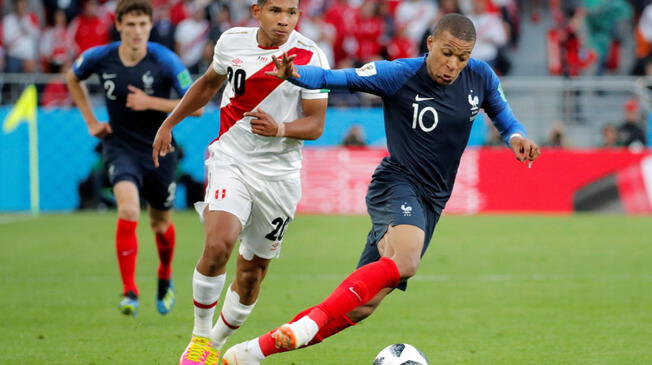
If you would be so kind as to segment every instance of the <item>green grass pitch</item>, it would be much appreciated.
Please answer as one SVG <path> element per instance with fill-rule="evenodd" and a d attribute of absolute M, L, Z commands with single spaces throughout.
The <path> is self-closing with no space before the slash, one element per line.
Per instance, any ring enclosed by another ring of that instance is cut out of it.
<path fill-rule="evenodd" d="M 427 355 L 431 365 L 456 364 L 544 365 L 652 364 L 652 225 L 649 217 L 580 215 L 572 216 L 443 216 L 417 276 L 410 283 L 407 293 L 394 292 L 371 318 L 315 347 L 271 357 L 263 365 L 347 365 L 370 364 L 378 351 L 389 344 L 403 342 L 413 344 Z M 202 228 L 193 212 L 175 212 L 178 239 L 174 267 L 178 306 L 166 317 L 157 314 L 154 303 L 157 259 L 153 238 L 144 215 L 138 228 L 140 247 L 137 272 L 141 295 L 140 316 L 135 319 L 122 316 L 116 309 L 121 289 L 113 245 L 115 212 L 109 213 L 45 215 L 34 219 L 12 215 L 0 216 L 0 364 L 175 364 L 189 338 L 192 326 L 191 274 L 202 247 Z M 288 228 L 280 260 L 273 261 L 255 312 L 227 345 L 249 339 L 290 319 L 296 312 L 319 302 L 353 269 L 370 225 L 367 217 L 335 216 L 299 216 Z"/>

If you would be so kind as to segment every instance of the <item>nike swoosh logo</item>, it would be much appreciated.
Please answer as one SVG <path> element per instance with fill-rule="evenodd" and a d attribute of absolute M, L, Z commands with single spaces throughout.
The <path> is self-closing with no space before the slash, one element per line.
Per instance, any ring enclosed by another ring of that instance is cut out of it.
<path fill-rule="evenodd" d="M 422 98 L 417 94 L 415 98 L 415 101 L 421 101 L 432 100 L 435 98 Z"/>
<path fill-rule="evenodd" d="M 354 287 L 349 287 L 349 289 L 360 301 L 361 302 L 362 302 L 362 298 L 361 297 L 353 288 Z"/>
<path fill-rule="evenodd" d="M 116 74 L 111 74 L 103 73 L 102 76 L 105 79 L 115 78 L 118 75 Z"/>

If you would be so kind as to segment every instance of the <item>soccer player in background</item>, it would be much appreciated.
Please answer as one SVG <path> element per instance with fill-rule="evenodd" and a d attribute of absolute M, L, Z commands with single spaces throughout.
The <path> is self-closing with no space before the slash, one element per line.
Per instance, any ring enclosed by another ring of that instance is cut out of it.
<path fill-rule="evenodd" d="M 139 218 L 141 196 L 149 205 L 150 225 L 154 233 L 160 261 L 158 272 L 157 309 L 162 314 L 167 314 L 173 306 L 175 297 L 171 274 L 171 267 L 175 244 L 175 231 L 170 211 L 174 204 L 177 157 L 175 153 L 171 153 L 160 161 L 158 170 L 151 161 L 152 145 L 157 129 L 179 100 L 170 99 L 170 92 L 173 88 L 179 96 L 183 95 L 192 82 L 190 75 L 177 56 L 162 45 L 147 42 L 152 25 L 152 7 L 149 0 L 118 0 L 116 7 L 116 25 L 121 41 L 90 49 L 80 55 L 67 75 L 67 83 L 72 96 L 81 112 L 90 134 L 103 140 L 103 154 L 118 209 L 117 231 L 115 240 L 118 262 L 123 285 L 123 298 L 119 305 L 120 311 L 126 315 L 137 316 L 139 292 L 135 280 L 136 259 L 138 249 L 136 229 Z M 93 74 L 97 74 L 103 87 L 109 118 L 109 123 L 100 123 L 93 112 L 83 81 Z"/>
<path fill-rule="evenodd" d="M 267 73 L 309 89 L 327 88 L 369 92 L 380 96 L 384 99 L 385 121 L 389 157 L 384 158 L 373 175 L 365 201 L 373 224 L 357 268 L 323 302 L 300 313 L 289 323 L 258 338 L 232 346 L 224 355 L 223 365 L 255 365 L 272 354 L 314 344 L 370 316 L 384 298 L 395 288 L 406 290 L 406 281 L 415 274 L 443 209 L 451 194 L 460 159 L 467 143 L 473 121 L 482 107 L 487 113 L 519 161 L 532 163 L 539 155 L 539 147 L 527 137 L 524 128 L 515 118 L 505 98 L 497 76 L 485 62 L 469 58 L 476 39 L 475 27 L 468 18 L 458 14 L 448 14 L 435 27 L 427 41 L 429 53 L 424 57 L 370 63 L 358 69 L 326 70 L 315 67 L 293 65 L 293 57 L 286 55 L 282 61 L 274 60 L 277 70 Z"/>
<path fill-rule="evenodd" d="M 204 248 L 193 276 L 194 325 L 191 340 L 180 358 L 181 365 L 214 364 L 218 362 L 219 350 L 233 331 L 242 325 L 255 306 L 261 284 L 271 259 L 278 257 L 283 236 L 293 217 L 301 195 L 300 176 L 302 140 L 317 139 L 323 131 L 328 95 L 325 90 L 307 90 L 265 74 L 275 68 L 271 57 L 292 54 L 296 63 L 328 68 L 325 56 L 315 43 L 294 30 L 299 17 L 299 0 L 258 0 L 251 8 L 253 16 L 259 21 L 259 27 L 235 27 L 223 33 L 215 45 L 213 62 L 204 75 L 194 83 L 176 108 L 161 126 L 154 142 L 153 159 L 167 155 L 170 144 L 170 130 L 190 112 L 206 104 L 227 81 L 221 103 L 219 137 L 209 145 L 210 155 L 206 162 L 208 177 L 205 200 L 194 205 L 204 222 L 205 234 Z M 234 279 L 226 291 L 220 316 L 212 329 L 214 311 L 226 280 L 226 264 L 239 237 L 240 242 Z"/>

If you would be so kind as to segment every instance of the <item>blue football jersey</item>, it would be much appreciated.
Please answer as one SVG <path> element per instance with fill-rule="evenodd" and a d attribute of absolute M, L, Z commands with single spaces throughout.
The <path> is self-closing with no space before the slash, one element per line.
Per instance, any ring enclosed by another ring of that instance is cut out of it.
<path fill-rule="evenodd" d="M 441 212 L 450 196 L 461 157 L 468 141 L 473 122 L 481 107 L 487 113 L 507 143 L 510 136 L 516 133 L 526 136 L 524 128 L 515 118 L 504 96 L 498 78 L 487 63 L 472 58 L 452 85 L 439 85 L 428 74 L 425 57 L 415 58 L 372 62 L 358 69 L 326 70 L 310 66 L 296 66 L 301 78 L 289 80 L 296 85 L 309 88 L 347 89 L 351 91 L 362 91 L 381 96 L 384 103 L 384 117 L 389 155 L 381 163 L 374 174 L 396 175 L 408 180 Z"/>
<path fill-rule="evenodd" d="M 110 44 L 92 48 L 84 52 L 74 63 L 73 70 L 78 79 L 83 80 L 97 73 L 104 91 L 110 124 L 114 133 L 109 137 L 110 142 L 120 144 L 121 146 L 142 151 L 151 151 L 153 140 L 159 127 L 166 117 L 166 113 L 152 110 L 134 111 L 126 106 L 129 85 L 139 88 L 149 95 L 164 98 L 170 98 L 172 88 L 180 98 L 191 85 L 192 81 L 189 73 L 176 54 L 159 44 L 148 42 L 146 56 L 135 66 L 125 67 L 119 57 L 118 50 L 121 42 L 115 42 Z"/>

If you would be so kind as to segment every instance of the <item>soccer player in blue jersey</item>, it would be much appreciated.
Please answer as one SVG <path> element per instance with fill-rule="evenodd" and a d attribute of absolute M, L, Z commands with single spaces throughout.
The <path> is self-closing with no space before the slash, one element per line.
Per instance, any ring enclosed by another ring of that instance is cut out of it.
<path fill-rule="evenodd" d="M 135 282 L 136 255 L 138 250 L 136 228 L 140 213 L 140 200 L 141 196 L 149 205 L 150 225 L 155 235 L 160 262 L 158 269 L 157 309 L 162 314 L 168 314 L 174 303 L 174 290 L 171 277 L 171 266 L 175 243 L 175 231 L 170 212 L 174 202 L 177 157 L 174 152 L 161 159 L 161 165 L 157 170 L 151 159 L 153 138 L 167 115 L 178 103 L 178 99 L 170 99 L 170 93 L 173 88 L 180 97 L 186 92 L 192 81 L 189 73 L 176 55 L 163 46 L 147 42 L 152 25 L 152 6 L 148 0 L 118 0 L 116 7 L 116 25 L 121 41 L 93 48 L 80 55 L 67 75 L 67 83 L 72 96 L 81 112 L 90 134 L 102 140 L 104 158 L 117 203 L 118 212 L 117 229 L 115 241 L 118 261 L 123 285 L 123 298 L 119 305 L 120 311 L 127 315 L 136 316 L 138 308 L 138 289 Z M 109 123 L 100 123 L 93 113 L 83 81 L 93 74 L 97 74 L 103 87 L 109 118 Z"/>
<path fill-rule="evenodd" d="M 370 316 L 386 295 L 396 288 L 406 290 L 406 281 L 415 274 L 430 241 L 436 224 L 451 194 L 461 156 L 467 144 L 472 124 L 481 107 L 488 114 L 519 161 L 531 164 L 540 154 L 539 147 L 527 137 L 524 128 L 515 118 L 505 99 L 498 78 L 485 62 L 470 58 L 476 37 L 475 29 L 470 19 L 458 14 L 443 16 L 427 40 L 429 53 L 424 57 L 370 63 L 358 69 L 328 70 L 307 66 L 293 66 L 291 55 L 275 61 L 277 70 L 267 73 L 306 88 L 325 88 L 367 92 L 382 96 L 384 103 L 385 125 L 389 156 L 384 158 L 373 174 L 366 201 L 373 225 L 360 259 L 358 269 L 346 278 L 323 302 L 300 313 L 289 323 L 256 339 L 236 345 L 224 353 L 223 364 L 253 365 L 272 354 L 314 344 Z"/>

